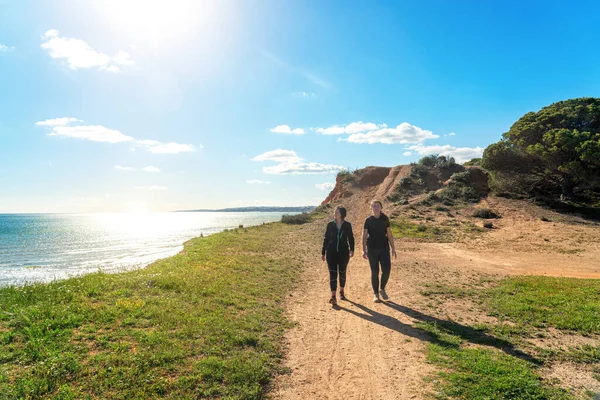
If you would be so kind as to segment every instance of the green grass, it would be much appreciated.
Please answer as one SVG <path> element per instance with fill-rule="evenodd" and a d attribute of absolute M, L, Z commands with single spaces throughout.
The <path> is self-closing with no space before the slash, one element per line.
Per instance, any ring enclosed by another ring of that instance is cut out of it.
<path fill-rule="evenodd" d="M 525 338 L 544 337 L 549 326 L 568 332 L 591 336 L 600 333 L 600 280 L 522 276 L 508 278 L 498 281 L 491 287 L 456 287 L 442 283 L 424 285 L 421 294 L 429 299 L 471 299 L 473 306 L 499 318 L 500 322 L 467 326 L 451 321 L 435 320 L 417 325 L 429 333 L 432 339 L 426 348 L 428 360 L 442 369 L 437 374 L 437 398 L 476 399 L 569 399 L 575 396 L 560 388 L 552 387 L 550 383 L 540 378 L 537 368 L 545 363 L 576 363 L 587 369 L 600 364 L 600 345 L 588 345 L 551 349 L 543 349 L 530 344 Z M 594 375 L 600 379 L 600 367 Z"/>
<path fill-rule="evenodd" d="M 593 346 L 591 345 L 584 345 L 582 346 L 572 347 L 568 349 L 567 353 L 565 358 L 570 361 L 583 364 L 593 364 L 600 365 L 600 345 Z"/>
<path fill-rule="evenodd" d="M 569 394 L 563 390 L 552 387 L 544 383 L 537 373 L 535 364 L 503 352 L 494 348 L 467 346 L 464 339 L 451 330 L 434 323 L 419 323 L 418 327 L 430 333 L 432 341 L 426 348 L 427 360 L 441 368 L 437 375 L 442 379 L 437 381 L 437 390 L 436 397 L 442 399 L 449 398 L 470 400 L 507 399 L 539 400 L 544 399 L 575 399 Z"/>
<path fill-rule="evenodd" d="M 449 242 L 453 241 L 453 237 L 449 228 L 424 224 L 417 224 L 405 219 L 395 219 L 391 221 L 391 226 L 392 232 L 395 238 L 404 239 L 416 239 L 422 241 Z"/>
<path fill-rule="evenodd" d="M 424 284 L 425 289 L 421 290 L 420 294 L 427 297 L 431 296 L 440 295 L 445 297 L 462 298 L 471 297 L 475 295 L 476 293 L 474 289 L 465 289 L 452 286 L 442 283 L 435 283 L 433 284 Z"/>
<path fill-rule="evenodd" d="M 502 280 L 498 286 L 487 291 L 486 303 L 491 314 L 499 318 L 509 320 L 520 324 L 543 328 L 550 326 L 560 329 L 578 332 L 584 334 L 600 333 L 600 280 L 592 280 L 568 278 L 559 278 L 532 276 L 522 276 Z"/>
<path fill-rule="evenodd" d="M 299 225 L 307 223 L 312 221 L 313 218 L 310 213 L 303 212 L 305 213 L 291 215 L 287 214 L 282 215 L 281 222 L 285 224 L 295 225 Z"/>
<path fill-rule="evenodd" d="M 282 335 L 289 324 L 284 317 L 282 300 L 289 291 L 300 268 L 280 247 L 287 234 L 299 228 L 276 223 L 247 229 L 234 230 L 187 242 L 182 253 L 140 270 L 113 275 L 98 273 L 58 282 L 0 289 L 0 398 L 5 399 L 36 398 L 69 399 L 196 398 L 201 397 L 255 399 L 263 397 L 267 386 L 273 376 L 281 371 Z"/>

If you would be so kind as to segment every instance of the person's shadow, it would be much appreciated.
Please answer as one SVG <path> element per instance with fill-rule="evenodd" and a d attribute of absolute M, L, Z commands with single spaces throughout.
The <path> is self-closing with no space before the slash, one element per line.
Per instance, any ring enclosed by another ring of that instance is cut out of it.
<path fill-rule="evenodd" d="M 344 307 L 338 303 L 336 308 L 344 311 L 371 322 L 376 323 L 410 337 L 447 347 L 456 347 L 460 346 L 456 342 L 445 340 L 440 333 L 445 333 L 459 337 L 463 340 L 471 343 L 495 347 L 512 356 L 537 364 L 541 364 L 540 360 L 515 348 L 513 344 L 507 341 L 488 334 L 483 330 L 477 329 L 452 321 L 444 320 L 428 315 L 422 313 L 409 307 L 403 306 L 392 301 L 383 302 L 382 304 L 394 310 L 402 313 L 420 322 L 433 324 L 438 328 L 433 332 L 419 328 L 402 322 L 392 316 L 378 312 L 351 300 L 347 300 L 348 303 L 353 305 L 361 311 L 354 310 L 350 308 Z"/>

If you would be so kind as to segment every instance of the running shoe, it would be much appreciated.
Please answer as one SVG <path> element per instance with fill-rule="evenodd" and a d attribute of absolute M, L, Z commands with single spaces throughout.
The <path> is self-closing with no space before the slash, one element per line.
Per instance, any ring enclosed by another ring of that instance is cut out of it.
<path fill-rule="evenodd" d="M 384 289 L 381 289 L 380 291 L 380 295 L 383 300 L 387 301 L 389 298 L 389 297 Z"/>
<path fill-rule="evenodd" d="M 378 294 L 375 294 L 373 300 L 375 303 L 379 303 L 381 302 L 380 298 Z"/>
<path fill-rule="evenodd" d="M 343 291 L 341 291 L 340 294 L 340 300 L 344 301 L 348 299 L 345 296 Z"/>
<path fill-rule="evenodd" d="M 335 305 L 337 304 L 337 301 L 335 296 L 332 296 L 329 301 L 330 304 Z"/>

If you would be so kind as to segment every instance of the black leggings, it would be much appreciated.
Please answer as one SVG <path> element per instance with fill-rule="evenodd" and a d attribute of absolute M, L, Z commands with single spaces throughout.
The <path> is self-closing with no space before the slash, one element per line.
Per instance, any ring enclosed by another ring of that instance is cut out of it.
<path fill-rule="evenodd" d="M 368 249 L 368 258 L 371 270 L 371 277 L 372 287 L 375 294 L 379 294 L 379 286 L 383 291 L 389 279 L 391 268 L 391 264 L 390 251 L 389 247 L 381 249 Z M 381 269 L 382 273 L 381 278 L 381 284 L 379 281 L 379 264 L 381 264 Z"/>
<path fill-rule="evenodd" d="M 337 290 L 337 285 L 338 273 L 339 271 L 339 277 L 340 287 L 344 288 L 346 280 L 346 273 L 347 267 L 349 260 L 349 252 L 344 252 L 340 253 L 327 251 L 326 258 L 329 270 L 330 278 L 330 288 L 333 293 Z"/>

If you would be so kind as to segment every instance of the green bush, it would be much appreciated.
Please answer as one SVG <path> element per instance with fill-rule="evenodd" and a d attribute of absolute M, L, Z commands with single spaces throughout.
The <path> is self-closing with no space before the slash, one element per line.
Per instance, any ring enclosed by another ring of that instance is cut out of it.
<path fill-rule="evenodd" d="M 338 179 L 343 183 L 348 183 L 354 181 L 354 176 L 358 169 L 352 170 L 349 169 L 345 169 L 337 173 L 336 178 Z"/>
<path fill-rule="evenodd" d="M 470 175 L 468 171 L 462 171 L 464 172 L 460 172 L 454 173 L 451 177 L 452 181 L 458 183 L 465 184 L 463 185 L 468 185 L 471 183 L 470 179 Z"/>
<path fill-rule="evenodd" d="M 473 217 L 486 219 L 499 218 L 501 216 L 494 211 L 488 208 L 479 208 L 474 211 L 473 216 Z"/>
<path fill-rule="evenodd" d="M 456 164 L 455 159 L 452 157 L 446 158 L 446 156 L 434 154 L 421 158 L 418 162 L 418 165 L 426 167 L 441 168 L 447 168 Z"/>
<path fill-rule="evenodd" d="M 579 201 L 592 205 L 600 192 L 600 98 L 580 98 L 557 102 L 543 108 L 537 112 L 529 112 L 514 123 L 499 142 L 489 145 L 483 153 L 482 166 L 489 170 L 495 181 L 493 188 L 499 195 L 505 193 L 537 198 L 547 197 L 564 202 L 568 199 Z"/>
<path fill-rule="evenodd" d="M 464 166 L 481 166 L 482 159 L 480 158 L 474 158 L 468 161 L 463 163 Z"/>
<path fill-rule="evenodd" d="M 311 222 L 312 218 L 311 218 L 310 214 L 304 212 L 300 214 L 290 215 L 282 215 L 281 223 L 296 225 L 304 224 L 310 222 Z"/>

